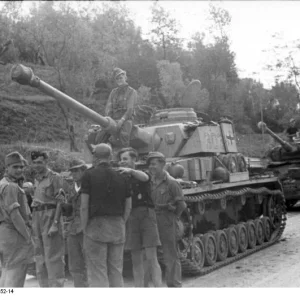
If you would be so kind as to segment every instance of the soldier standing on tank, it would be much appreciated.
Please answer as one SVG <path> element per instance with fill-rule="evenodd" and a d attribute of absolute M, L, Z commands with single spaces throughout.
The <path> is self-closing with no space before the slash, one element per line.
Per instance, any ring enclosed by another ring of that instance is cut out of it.
<path fill-rule="evenodd" d="M 135 164 L 139 154 L 132 148 L 122 148 L 118 154 L 121 168 L 120 167 L 121 174 L 125 174 L 129 176 L 132 192 L 132 210 L 127 225 L 125 249 L 131 251 L 135 287 L 144 287 L 144 269 L 143 265 L 144 259 L 144 250 L 149 266 L 149 270 L 152 276 L 152 281 L 155 287 L 161 287 L 161 271 L 157 257 L 157 246 L 161 245 L 159 238 L 156 215 L 154 208 L 154 204 L 151 198 L 150 183 L 150 174 L 135 169 Z"/>
<path fill-rule="evenodd" d="M 24 190 L 18 185 L 18 180 L 22 177 L 25 164 L 25 160 L 19 152 L 12 152 L 5 157 L 5 172 L 4 177 L 0 182 L 0 252 L 2 271 L 0 282 L 0 287 L 23 287 L 25 281 L 28 264 L 33 261 L 33 246 L 31 238 L 31 233 L 29 221 L 30 212 Z"/>
<path fill-rule="evenodd" d="M 110 141 L 114 144 L 118 144 L 122 147 L 129 147 L 130 137 L 133 125 L 134 111 L 134 107 L 137 101 L 137 92 L 133 88 L 128 85 L 127 80 L 126 72 L 118 67 L 113 70 L 113 77 L 117 84 L 117 88 L 113 89 L 110 94 L 106 105 L 105 112 L 105 116 L 108 116 L 117 121 L 117 137 L 110 137 Z M 98 143 L 107 141 L 107 134 L 103 130 L 97 138 L 96 137 Z"/>
<path fill-rule="evenodd" d="M 179 183 L 164 170 L 166 162 L 165 156 L 159 152 L 150 152 L 147 161 L 152 178 L 151 181 L 151 196 L 154 201 L 157 218 L 160 239 L 162 244 L 164 261 L 166 268 L 166 282 L 168 287 L 182 287 L 181 276 L 181 265 L 177 249 L 177 236 L 176 234 L 177 222 L 186 207 L 182 190 Z"/>
<path fill-rule="evenodd" d="M 87 272 L 86 264 L 85 260 L 83 244 L 83 235 L 82 228 L 80 220 L 80 196 L 81 180 L 84 172 L 87 168 L 86 164 L 82 161 L 74 161 L 69 169 L 70 172 L 74 181 L 73 187 L 68 198 L 68 203 L 62 205 L 62 209 L 65 216 L 71 216 L 71 220 L 69 224 L 68 233 L 67 243 L 68 253 L 68 263 L 69 269 L 74 281 L 74 287 L 88 287 Z"/>
<path fill-rule="evenodd" d="M 32 163 L 36 173 L 34 187 L 34 192 L 32 206 L 33 211 L 32 216 L 32 223 L 35 251 L 36 271 L 40 287 L 63 287 L 65 279 L 64 266 L 64 241 L 62 233 L 62 222 L 60 213 L 61 203 L 64 199 L 60 192 L 63 188 L 63 178 L 58 174 L 49 169 L 47 165 L 48 159 L 47 153 L 40 151 L 31 151 L 31 157 Z"/>
<path fill-rule="evenodd" d="M 84 234 L 84 244 L 87 266 L 89 283 L 91 287 L 123 287 L 123 278 L 122 274 L 123 268 L 123 255 L 125 239 L 125 224 L 130 214 L 131 206 L 131 192 L 129 183 L 124 176 L 110 166 L 110 162 L 112 155 L 112 150 L 110 146 L 104 143 L 95 146 L 93 153 L 93 167 L 85 171 L 82 178 L 81 189 L 81 222 Z"/>

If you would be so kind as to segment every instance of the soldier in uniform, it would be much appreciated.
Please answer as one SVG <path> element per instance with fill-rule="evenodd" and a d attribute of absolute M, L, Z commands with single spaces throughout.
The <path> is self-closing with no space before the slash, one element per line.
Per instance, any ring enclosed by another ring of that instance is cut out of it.
<path fill-rule="evenodd" d="M 297 136 L 298 132 L 299 132 L 297 126 L 296 128 L 296 123 L 295 119 L 291 118 L 293 119 L 290 119 L 289 126 L 286 130 L 286 134 L 289 139 L 289 141 L 293 142 L 293 138 Z"/>
<path fill-rule="evenodd" d="M 177 238 L 176 234 L 177 228 L 177 221 L 186 207 L 182 190 L 179 183 L 164 170 L 166 162 L 165 156 L 159 152 L 150 152 L 147 161 L 149 166 L 149 170 L 152 176 L 151 183 L 151 196 L 154 201 L 157 218 L 158 227 L 160 239 L 162 244 L 164 261 L 166 266 L 166 282 L 168 287 L 182 287 L 181 276 L 181 265 L 177 249 Z"/>
<path fill-rule="evenodd" d="M 40 287 L 63 287 L 65 278 L 64 267 L 64 243 L 62 231 L 62 221 L 60 213 L 61 205 L 63 198 L 60 192 L 63 188 L 63 178 L 58 174 L 49 169 L 47 165 L 48 156 L 47 153 L 40 151 L 33 151 L 31 154 L 32 165 L 36 172 L 34 187 L 34 192 L 32 206 L 33 210 L 32 217 L 32 223 L 35 251 L 36 271 Z"/>
<path fill-rule="evenodd" d="M 122 147 L 129 147 L 130 137 L 133 125 L 134 107 L 137 101 L 137 92 L 133 88 L 128 85 L 127 80 L 126 72 L 118 67 L 113 70 L 113 77 L 118 87 L 112 90 L 110 94 L 106 105 L 105 112 L 105 116 L 108 116 L 117 121 L 117 126 L 118 134 L 117 138 L 113 137 L 110 137 L 110 141 L 114 144 L 120 145 Z M 97 137 L 98 142 L 106 142 L 104 136 L 106 132 L 102 132 L 102 139 L 103 140 L 99 141 L 99 137 Z"/>
<path fill-rule="evenodd" d="M 159 238 L 156 215 L 154 208 L 154 204 L 151 198 L 150 187 L 150 174 L 135 169 L 135 165 L 138 155 L 136 151 L 132 148 L 122 148 L 118 154 L 121 168 L 120 167 L 121 174 L 128 174 L 132 191 L 132 210 L 127 225 L 125 249 L 131 251 L 135 287 L 144 287 L 144 269 L 143 265 L 144 257 L 143 249 L 145 252 L 146 258 L 149 264 L 149 270 L 152 276 L 152 281 L 155 287 L 161 287 L 161 271 L 157 257 L 157 246 L 161 245 Z"/>
<path fill-rule="evenodd" d="M 28 264 L 33 261 L 33 246 L 31 238 L 31 233 L 29 221 L 30 212 L 24 190 L 18 185 L 18 180 L 22 177 L 25 164 L 25 160 L 19 152 L 12 152 L 5 157 L 5 168 L 6 168 L 4 177 L 0 182 L 0 252 L 2 271 L 0 282 L 0 287 L 23 287 L 25 281 Z"/>
<path fill-rule="evenodd" d="M 117 171 L 112 169 L 109 162 L 112 156 L 112 150 L 110 146 L 106 144 L 99 144 L 94 148 L 93 157 L 93 167 L 85 171 L 82 178 L 81 191 L 81 219 L 84 235 L 84 244 L 87 266 L 89 283 L 91 287 L 123 287 L 123 281 L 122 272 L 123 268 L 123 255 L 125 239 L 125 224 L 129 216 L 131 208 L 131 195 L 130 186 L 124 176 Z"/>
<path fill-rule="evenodd" d="M 75 161 L 71 166 L 69 170 L 71 172 L 74 183 L 73 188 L 70 193 L 68 200 L 68 203 L 62 205 L 63 214 L 67 216 L 71 215 L 71 220 L 69 224 L 68 233 L 67 243 L 68 253 L 68 264 L 70 272 L 73 278 L 75 287 L 88 287 L 87 272 L 83 246 L 83 235 L 82 228 L 80 220 L 80 196 L 81 180 L 84 172 L 87 168 L 86 164 L 82 161 Z"/>

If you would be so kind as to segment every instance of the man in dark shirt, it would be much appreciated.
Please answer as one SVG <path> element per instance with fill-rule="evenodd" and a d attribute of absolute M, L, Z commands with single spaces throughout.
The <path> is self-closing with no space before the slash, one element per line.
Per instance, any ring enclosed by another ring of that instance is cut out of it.
<path fill-rule="evenodd" d="M 136 151 L 132 148 L 124 148 L 119 151 L 118 157 L 120 161 L 120 167 L 121 174 L 125 174 L 129 175 L 132 192 L 132 210 L 127 225 L 125 249 L 131 251 L 135 287 L 143 287 L 144 283 L 143 250 L 145 250 L 146 259 L 147 259 L 152 276 L 152 280 L 155 287 L 161 286 L 161 271 L 157 257 L 157 246 L 161 245 L 160 243 L 158 230 L 156 216 L 150 190 L 150 175 L 141 171 L 135 169 L 135 165 L 138 155 Z"/>
<path fill-rule="evenodd" d="M 81 222 L 84 234 L 84 247 L 86 256 L 89 284 L 92 287 L 123 287 L 123 281 L 122 272 L 123 268 L 123 255 L 125 239 L 125 224 L 129 216 L 131 208 L 131 196 L 130 185 L 123 175 L 111 168 L 109 163 L 112 156 L 112 150 L 110 146 L 106 144 L 99 144 L 94 148 L 93 157 L 93 167 L 85 171 L 82 179 L 81 190 Z"/>
<path fill-rule="evenodd" d="M 292 143 L 293 141 L 293 139 L 296 135 L 298 131 L 298 128 L 296 127 L 296 123 L 295 119 L 291 118 L 293 119 L 290 119 L 290 126 L 287 128 L 286 133 L 287 136 Z"/>

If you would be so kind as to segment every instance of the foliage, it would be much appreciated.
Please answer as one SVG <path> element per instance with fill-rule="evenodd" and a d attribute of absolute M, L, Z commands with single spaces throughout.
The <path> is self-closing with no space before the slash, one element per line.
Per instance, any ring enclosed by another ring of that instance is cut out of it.
<path fill-rule="evenodd" d="M 157 47 L 159 52 L 163 51 L 162 52 L 162 60 L 171 60 L 176 57 L 181 46 L 181 40 L 182 39 L 178 38 L 179 25 L 175 19 L 171 17 L 170 13 L 158 4 L 154 3 L 152 7 L 152 16 L 151 23 L 153 26 L 152 32 L 153 36 L 152 41 Z"/>
<path fill-rule="evenodd" d="M 157 67 L 159 71 L 159 76 L 161 84 L 161 91 L 166 100 L 165 107 L 173 107 L 180 106 L 183 93 L 185 87 L 182 78 L 182 72 L 179 63 L 175 62 L 171 63 L 168 61 L 162 60 L 157 63 Z"/>
<path fill-rule="evenodd" d="M 81 2 L 76 9 L 68 2 L 44 1 L 35 2 L 31 7 L 30 14 L 25 16 L 21 14 L 22 2 L 6 1 L 0 12 L 0 47 L 11 38 L 13 42 L 1 58 L 1 69 L 6 71 L 10 63 L 21 62 L 39 71 L 38 76 L 79 101 L 101 112 L 114 83 L 111 77 L 112 69 L 118 67 L 126 70 L 129 84 L 137 90 L 139 95 L 139 122 L 147 122 L 153 108 L 184 106 L 188 105 L 198 111 L 208 112 L 215 121 L 223 115 L 230 115 L 239 131 L 258 131 L 256 123 L 263 118 L 274 131 L 282 131 L 291 116 L 298 118 L 298 112 L 295 108 L 298 102 L 297 89 L 299 71 L 296 58 L 292 53 L 288 53 L 285 60 L 277 61 L 273 68 L 290 70 L 285 82 L 276 82 L 270 93 L 259 83 L 250 78 L 239 80 L 235 63 L 235 54 L 231 49 L 229 30 L 231 23 L 231 16 L 226 10 L 214 3 L 210 4 L 207 18 L 209 23 L 209 36 L 199 31 L 188 43 L 188 47 L 183 47 L 183 42 L 179 36 L 180 25 L 171 13 L 156 3 L 152 7 L 152 28 L 149 39 L 145 39 L 140 29 L 131 18 L 126 5 L 120 2 L 104 2 L 97 6 L 90 2 Z M 59 134 L 55 135 L 50 132 L 38 135 L 38 126 L 32 125 L 31 134 L 37 135 L 40 140 L 48 141 L 69 136 L 66 128 L 61 128 L 64 115 L 68 120 L 64 123 L 75 122 L 75 129 L 81 131 L 76 119 L 67 109 L 56 114 L 55 120 L 61 120 L 52 126 L 60 126 Z M 39 93 L 28 87 L 22 87 L 10 81 L 6 74 L 0 81 L 1 92 L 15 95 Z M 201 88 L 192 100 L 182 102 L 188 84 L 197 80 L 201 82 Z M 14 139 L 28 139 L 14 125 L 10 127 Z M 25 107 L 17 119 L 19 124 L 23 124 L 21 118 L 29 120 L 25 115 L 30 113 Z M 1 124 L 14 113 L 10 113 L 5 102 L 5 108 L 0 108 L 5 114 Z M 296 53 L 300 49 L 295 41 L 293 48 Z M 274 99 L 279 100 L 279 106 L 273 107 Z M 5 140 L 9 138 L 9 133 L 4 132 Z M 50 119 L 46 116 L 47 129 Z M 281 51 L 284 46 L 278 46 L 277 50 Z M 30 136 L 30 141 L 36 137 Z"/>

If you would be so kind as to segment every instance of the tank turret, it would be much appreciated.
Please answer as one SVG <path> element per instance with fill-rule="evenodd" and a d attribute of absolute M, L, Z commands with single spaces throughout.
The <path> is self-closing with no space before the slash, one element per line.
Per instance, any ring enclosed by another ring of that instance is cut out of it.
<path fill-rule="evenodd" d="M 257 126 L 261 130 L 266 132 L 274 138 L 281 146 L 274 147 L 274 148 L 269 151 L 268 156 L 272 161 L 278 162 L 288 160 L 300 159 L 300 148 L 299 144 L 295 143 L 290 143 L 286 141 L 285 141 L 268 128 L 266 124 L 263 122 L 259 122 Z"/>

